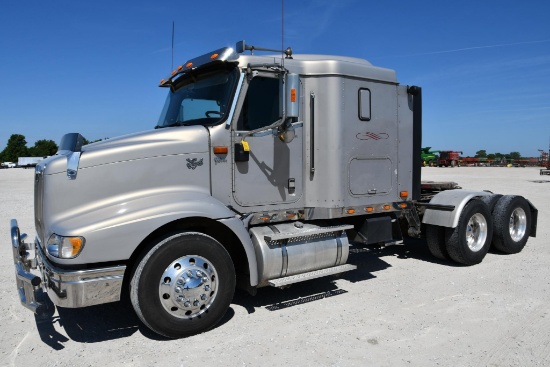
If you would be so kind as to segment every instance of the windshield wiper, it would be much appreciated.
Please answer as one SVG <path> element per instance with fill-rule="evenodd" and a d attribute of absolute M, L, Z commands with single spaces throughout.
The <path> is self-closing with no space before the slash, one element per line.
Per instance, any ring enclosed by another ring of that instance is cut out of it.
<path fill-rule="evenodd" d="M 174 122 L 174 123 L 167 125 L 159 125 L 155 126 L 155 129 L 171 127 L 180 126 L 186 126 L 188 125 L 182 122 Z"/>

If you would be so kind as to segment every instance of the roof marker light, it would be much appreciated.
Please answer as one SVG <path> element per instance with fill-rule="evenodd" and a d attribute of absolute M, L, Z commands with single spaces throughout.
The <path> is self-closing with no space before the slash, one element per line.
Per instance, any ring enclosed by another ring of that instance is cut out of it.
<path fill-rule="evenodd" d="M 190 68 L 194 65 L 193 64 L 192 62 L 188 62 L 186 65 L 186 68 Z"/>
<path fill-rule="evenodd" d="M 210 56 L 210 57 L 212 60 L 216 59 L 219 55 L 220 54 L 215 53 Z"/>

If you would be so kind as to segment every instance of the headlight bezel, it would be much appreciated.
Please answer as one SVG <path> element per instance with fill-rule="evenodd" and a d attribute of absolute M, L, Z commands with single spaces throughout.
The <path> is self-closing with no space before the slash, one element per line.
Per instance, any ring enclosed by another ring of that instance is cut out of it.
<path fill-rule="evenodd" d="M 55 233 L 51 233 L 53 234 L 49 237 L 45 247 L 48 254 L 56 258 L 61 259 L 73 259 L 77 257 L 81 254 L 83 249 L 85 245 L 85 238 L 81 236 L 62 236 Z"/>

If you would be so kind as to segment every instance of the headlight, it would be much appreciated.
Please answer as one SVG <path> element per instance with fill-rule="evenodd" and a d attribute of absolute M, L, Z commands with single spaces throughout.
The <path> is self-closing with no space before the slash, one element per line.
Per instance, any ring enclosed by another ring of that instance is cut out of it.
<path fill-rule="evenodd" d="M 47 252 L 52 256 L 59 258 L 65 259 L 69 259 L 77 257 L 83 249 L 85 241 L 84 237 L 65 237 L 54 234 L 52 234 L 48 240 L 47 245 Z"/>

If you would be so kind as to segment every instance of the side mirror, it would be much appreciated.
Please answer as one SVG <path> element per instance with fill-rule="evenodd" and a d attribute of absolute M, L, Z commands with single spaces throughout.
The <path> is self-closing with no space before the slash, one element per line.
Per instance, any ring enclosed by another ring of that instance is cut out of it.
<path fill-rule="evenodd" d="M 285 81 L 281 78 L 280 82 L 280 86 L 279 105 L 281 109 L 281 117 L 283 114 L 287 117 L 299 117 L 300 109 L 299 111 L 300 97 L 300 79 L 298 74 L 289 73 L 285 75 Z"/>
<path fill-rule="evenodd" d="M 240 54 L 241 53 L 243 53 L 246 49 L 246 45 L 244 40 L 243 40 L 236 43 L 236 52 Z"/>

